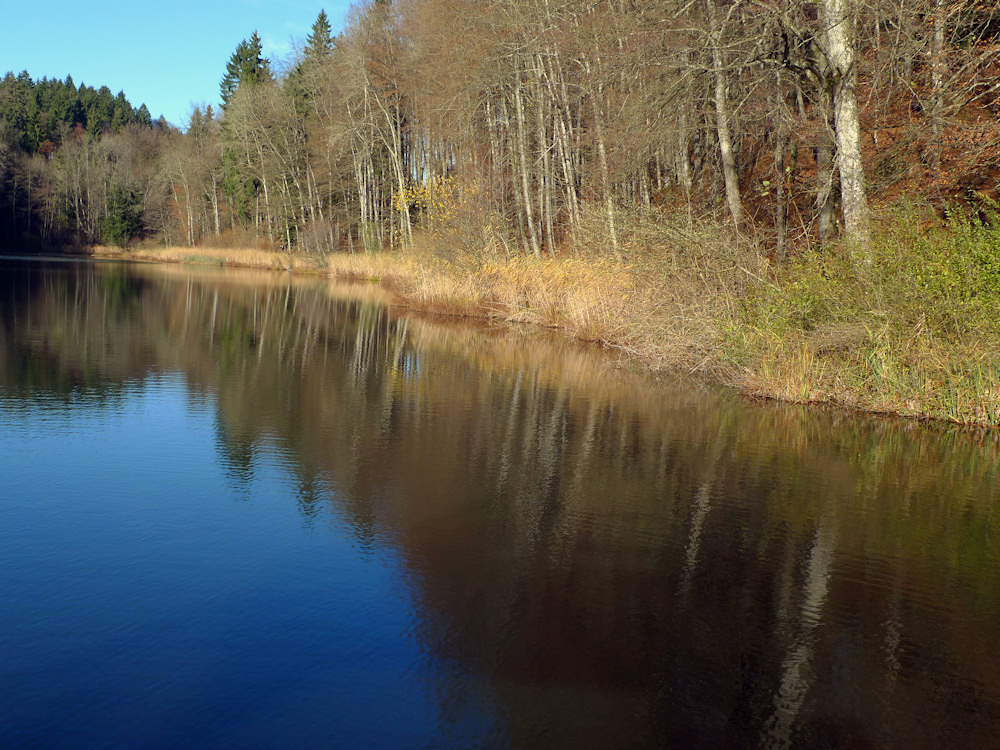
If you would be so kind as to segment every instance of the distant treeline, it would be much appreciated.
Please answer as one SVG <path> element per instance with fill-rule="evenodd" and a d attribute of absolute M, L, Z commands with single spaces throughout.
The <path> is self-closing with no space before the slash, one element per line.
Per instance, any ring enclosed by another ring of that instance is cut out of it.
<path fill-rule="evenodd" d="M 128 125 L 137 125 L 148 128 L 154 125 L 145 103 L 136 109 L 128 100 L 123 92 L 114 95 L 106 85 L 98 89 L 82 84 L 77 88 L 70 75 L 64 80 L 43 78 L 35 82 L 26 70 L 17 75 L 9 71 L 0 82 L 0 117 L 9 130 L 7 136 L 22 151 L 30 153 L 37 151 L 44 153 L 53 151 L 76 126 L 91 133 L 118 132 Z"/>
<path fill-rule="evenodd" d="M 104 241 L 123 242 L 146 231 L 143 218 L 149 206 L 149 218 L 155 217 L 158 197 L 164 195 L 155 178 L 160 149 L 154 145 L 169 127 L 163 119 L 153 121 L 145 104 L 135 108 L 122 91 L 115 95 L 106 87 L 76 86 L 70 75 L 64 80 L 44 78 L 35 82 L 27 72 L 6 74 L 0 82 L 0 240 L 6 246 L 16 244 L 24 249 Z"/>

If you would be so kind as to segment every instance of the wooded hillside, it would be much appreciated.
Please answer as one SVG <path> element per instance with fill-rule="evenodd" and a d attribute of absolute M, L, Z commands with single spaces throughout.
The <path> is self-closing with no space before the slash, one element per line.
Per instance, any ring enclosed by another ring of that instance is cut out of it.
<path fill-rule="evenodd" d="M 0 230 L 7 239 L 124 244 L 137 236 L 174 245 L 259 240 L 312 254 L 406 246 L 416 240 L 480 254 L 552 254 L 598 237 L 608 253 L 621 255 L 633 248 L 635 217 L 689 221 L 707 214 L 765 238 L 774 255 L 846 232 L 865 243 L 870 203 L 891 201 L 905 192 L 924 195 L 941 209 L 958 200 L 988 205 L 1000 176 L 1000 10 L 990 0 L 691 0 L 605 0 L 470 2 L 466 0 L 377 1 L 356 7 L 339 37 L 321 13 L 294 66 L 274 71 L 255 32 L 220 66 L 222 107 L 195 108 L 184 133 L 149 122 L 149 114 L 94 90 L 9 75 L 0 86 Z"/>

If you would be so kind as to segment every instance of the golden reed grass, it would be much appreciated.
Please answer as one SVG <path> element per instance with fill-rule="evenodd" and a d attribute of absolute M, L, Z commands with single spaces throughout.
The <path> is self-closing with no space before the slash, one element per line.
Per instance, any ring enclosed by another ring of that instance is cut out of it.
<path fill-rule="evenodd" d="M 654 304 L 655 288 L 624 261 L 571 256 L 538 258 L 523 256 L 474 263 L 389 253 L 373 255 L 337 255 L 329 257 L 327 269 L 333 276 L 377 280 L 400 294 L 400 304 L 411 309 L 453 315 L 472 315 L 505 322 L 529 324 L 560 329 L 574 338 L 601 343 L 640 357 L 650 365 L 679 361 L 678 348 L 690 349 L 689 319 L 660 304 Z"/>
<path fill-rule="evenodd" d="M 296 255 L 291 253 L 250 247 L 242 248 L 182 247 L 178 246 L 166 247 L 137 248 L 124 251 L 120 248 L 107 246 L 93 246 L 89 251 L 97 257 L 195 265 L 219 266 L 266 269 L 273 270 L 292 270 L 298 272 L 318 272 L 319 268 L 318 264 L 310 258 Z"/>

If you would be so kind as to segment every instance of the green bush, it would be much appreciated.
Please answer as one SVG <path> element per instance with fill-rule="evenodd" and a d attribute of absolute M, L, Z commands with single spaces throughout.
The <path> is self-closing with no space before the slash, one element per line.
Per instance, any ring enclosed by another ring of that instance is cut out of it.
<path fill-rule="evenodd" d="M 852 254 L 834 245 L 808 251 L 774 269 L 769 278 L 758 278 L 719 326 L 722 356 L 755 391 L 800 400 L 829 399 L 870 409 L 946 419 L 957 422 L 996 425 L 1000 415 L 1000 357 L 997 353 L 1000 317 L 1000 215 L 981 217 L 951 213 L 942 227 L 938 220 L 927 221 L 927 207 L 904 205 L 880 221 L 868 254 Z"/>

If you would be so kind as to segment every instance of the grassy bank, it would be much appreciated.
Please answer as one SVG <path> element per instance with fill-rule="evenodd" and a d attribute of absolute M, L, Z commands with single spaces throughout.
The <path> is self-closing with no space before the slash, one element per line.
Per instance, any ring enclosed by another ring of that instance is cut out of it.
<path fill-rule="evenodd" d="M 988 426 L 1000 425 L 1000 230 L 973 220 L 955 218 L 943 225 L 921 206 L 905 206 L 881 215 L 867 263 L 835 246 L 805 252 L 775 267 L 765 259 L 764 242 L 735 236 L 723 227 L 650 212 L 624 217 L 619 257 L 610 257 L 600 220 L 578 237 L 574 248 L 552 259 L 453 249 L 469 245 L 460 239 L 418 235 L 409 251 L 368 254 L 331 254 L 323 262 L 262 250 L 172 248 L 128 252 L 128 257 L 165 261 L 286 269 L 376 280 L 398 293 L 401 304 L 415 309 L 556 327 L 572 336 L 616 348 L 655 370 L 676 369 L 701 373 L 747 394 L 802 403 L 831 403 L 862 410 Z"/>
<path fill-rule="evenodd" d="M 881 215 L 867 263 L 835 246 L 808 251 L 775 267 L 765 260 L 760 244 L 704 222 L 693 229 L 652 216 L 631 217 L 621 259 L 608 259 L 598 230 L 579 245 L 588 249 L 554 259 L 445 254 L 421 245 L 406 254 L 332 255 L 327 266 L 334 275 L 375 278 L 394 286 L 411 305 L 439 311 L 476 314 L 561 328 L 574 337 L 597 341 L 635 356 L 654 369 L 678 368 L 706 374 L 745 393 L 793 402 L 831 403 L 862 410 L 988 426 L 1000 425 L 1000 228 L 956 216 L 943 225 L 923 206 L 905 205 Z"/>
<path fill-rule="evenodd" d="M 807 253 L 787 263 L 767 284 L 752 285 L 730 318 L 719 318 L 723 357 L 734 366 L 733 383 L 743 390 L 788 400 L 834 402 L 866 410 L 992 426 L 1000 424 L 1000 227 L 956 216 L 945 224 L 920 220 L 925 216 L 911 206 L 883 214 L 873 243 L 871 264 L 854 261 L 848 254 L 827 250 Z"/>
<path fill-rule="evenodd" d="M 257 268 L 275 270 L 290 270 L 307 273 L 318 273 L 321 266 L 314 259 L 286 252 L 250 247 L 230 247 L 224 248 L 202 247 L 141 247 L 125 250 L 119 247 L 103 246 L 90 247 L 90 253 L 97 257 L 223 267 Z"/>
<path fill-rule="evenodd" d="M 408 306 L 441 313 L 488 317 L 495 320 L 559 328 L 574 337 L 607 345 L 639 358 L 653 368 L 683 367 L 702 371 L 720 363 L 717 317 L 733 315 L 750 279 L 768 274 L 768 265 L 756 248 L 745 241 L 732 241 L 728 232 L 710 224 L 680 228 L 651 213 L 631 216 L 618 258 L 610 255 L 602 221 L 595 221 L 590 231 L 580 236 L 575 249 L 538 258 L 519 254 L 461 252 L 451 249 L 461 243 L 442 243 L 439 238 L 415 237 L 414 247 L 404 252 L 328 256 L 327 269 L 334 276 L 375 279 L 397 291 Z"/>

